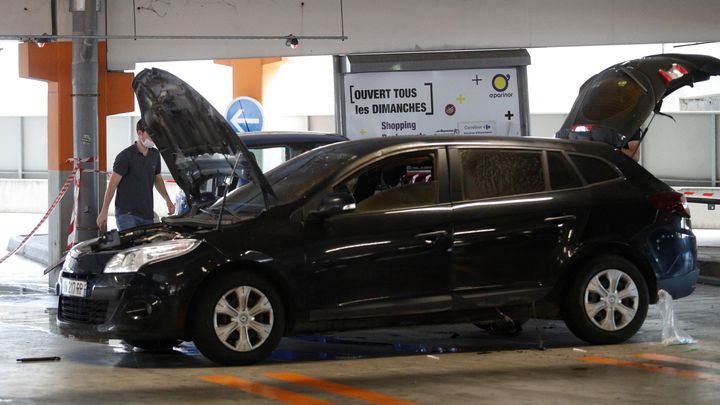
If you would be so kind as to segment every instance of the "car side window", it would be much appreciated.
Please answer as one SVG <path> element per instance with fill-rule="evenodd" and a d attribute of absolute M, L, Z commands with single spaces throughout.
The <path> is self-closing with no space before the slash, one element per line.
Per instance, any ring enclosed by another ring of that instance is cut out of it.
<path fill-rule="evenodd" d="M 578 169 L 588 184 L 592 184 L 615 179 L 620 177 L 619 171 L 603 160 L 592 157 L 572 154 L 569 155 L 572 161 Z"/>
<path fill-rule="evenodd" d="M 370 168 L 363 170 L 347 179 L 335 187 L 334 191 L 350 192 L 356 201 L 356 212 L 363 212 L 381 211 L 437 204 L 439 200 L 439 189 L 436 177 L 436 161 L 434 153 L 430 154 L 425 153 L 420 155 L 416 154 L 388 158 L 377 164 L 373 164 Z"/>
<path fill-rule="evenodd" d="M 524 151 L 489 149 L 460 149 L 462 185 L 462 195 L 464 200 L 473 200 L 545 191 L 545 187 L 542 162 L 542 154 L 538 151 Z"/>
<path fill-rule="evenodd" d="M 558 190 L 578 187 L 582 186 L 582 183 L 575 171 L 570 165 L 566 158 L 560 152 L 554 151 L 549 151 L 547 154 L 550 183 L 551 189 Z"/>
<path fill-rule="evenodd" d="M 250 152 L 254 155 L 260 169 L 264 173 L 283 163 L 290 158 L 290 153 L 289 149 L 283 146 L 275 146 L 273 147 L 249 148 Z"/>

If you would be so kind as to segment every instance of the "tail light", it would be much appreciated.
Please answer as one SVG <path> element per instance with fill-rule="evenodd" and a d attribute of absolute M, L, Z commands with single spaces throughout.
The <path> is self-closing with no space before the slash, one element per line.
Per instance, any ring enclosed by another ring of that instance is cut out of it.
<path fill-rule="evenodd" d="M 666 191 L 668 192 L 663 192 L 652 195 L 649 199 L 652 204 L 659 210 L 664 212 L 676 214 L 690 218 L 690 213 L 686 199 L 684 195 L 680 193 L 672 191 Z"/>
<path fill-rule="evenodd" d="M 669 82 L 673 80 L 681 77 L 687 74 L 689 72 L 681 65 L 674 62 L 669 69 L 665 70 L 659 69 L 658 74 L 663 80 L 666 87 L 669 83 Z"/>
<path fill-rule="evenodd" d="M 571 127 L 571 131 L 574 132 L 591 132 L 593 128 L 593 125 L 587 124 L 583 125 L 575 125 Z"/>

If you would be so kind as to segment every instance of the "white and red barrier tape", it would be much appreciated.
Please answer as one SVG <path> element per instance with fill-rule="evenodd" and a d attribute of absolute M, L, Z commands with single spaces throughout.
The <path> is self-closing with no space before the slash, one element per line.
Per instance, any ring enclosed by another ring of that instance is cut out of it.
<path fill-rule="evenodd" d="M 78 158 L 68 159 L 68 161 L 74 161 L 74 167 L 73 171 L 74 175 L 74 191 L 73 208 L 68 231 L 67 244 L 67 250 L 71 249 L 74 244 L 75 234 L 75 221 L 77 217 L 81 176 L 83 171 L 89 172 L 94 170 L 83 170 L 80 165 L 82 163 L 92 163 L 97 161 L 97 157 L 91 157 L 87 158 Z"/>
<path fill-rule="evenodd" d="M 683 191 L 683 194 L 687 196 L 711 197 L 720 197 L 720 193 L 708 192 L 703 192 L 687 191 Z"/>
<path fill-rule="evenodd" d="M 32 230 L 21 242 L 15 249 L 0 259 L 0 264 L 16 253 L 27 243 L 37 230 L 44 223 L 60 202 L 65 194 L 76 175 L 79 170 L 79 165 L 76 165 L 73 170 L 64 183 L 55 199 L 40 221 Z"/>

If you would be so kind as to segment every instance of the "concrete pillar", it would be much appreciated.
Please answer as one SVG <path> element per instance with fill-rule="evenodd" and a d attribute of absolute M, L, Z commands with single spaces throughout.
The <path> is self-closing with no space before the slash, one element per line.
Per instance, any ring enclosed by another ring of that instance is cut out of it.
<path fill-rule="evenodd" d="M 99 183 L 98 165 L 97 160 L 85 162 L 98 157 L 98 40 L 89 38 L 72 39 L 72 81 L 74 157 L 82 161 L 78 164 L 84 172 L 80 179 L 80 192 L 76 202 L 74 228 L 74 238 L 68 241 L 74 244 L 98 236 L 98 229 L 95 221 L 99 211 L 98 207 L 99 195 L 98 191 Z M 82 10 L 75 10 L 71 5 L 73 34 L 93 36 L 97 34 L 99 2 L 82 3 Z"/>
<path fill-rule="evenodd" d="M 253 58 L 249 59 L 215 60 L 215 63 L 230 66 L 233 70 L 233 98 L 244 96 L 248 96 L 258 100 L 261 104 L 263 101 L 262 95 L 263 79 L 263 65 L 278 62 L 282 60 L 281 58 Z"/>

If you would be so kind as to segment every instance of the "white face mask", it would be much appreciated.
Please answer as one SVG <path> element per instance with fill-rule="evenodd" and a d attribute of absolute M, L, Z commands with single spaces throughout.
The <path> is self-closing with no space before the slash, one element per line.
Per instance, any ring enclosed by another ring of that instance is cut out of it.
<path fill-rule="evenodd" d="M 149 139 L 145 138 L 144 137 L 141 141 L 144 146 L 149 149 L 155 147 L 155 146 L 154 142 Z"/>

